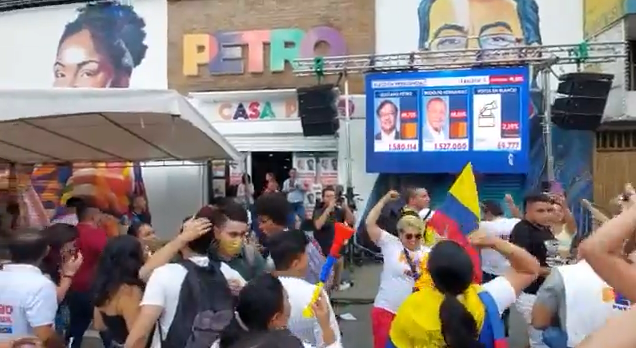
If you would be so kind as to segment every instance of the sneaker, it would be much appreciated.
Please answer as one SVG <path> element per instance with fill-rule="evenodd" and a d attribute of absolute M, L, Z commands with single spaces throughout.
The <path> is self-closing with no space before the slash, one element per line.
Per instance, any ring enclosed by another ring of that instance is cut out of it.
<path fill-rule="evenodd" d="M 348 282 L 343 282 L 338 286 L 337 290 L 339 291 L 343 291 L 347 289 L 351 288 L 352 284 Z"/>

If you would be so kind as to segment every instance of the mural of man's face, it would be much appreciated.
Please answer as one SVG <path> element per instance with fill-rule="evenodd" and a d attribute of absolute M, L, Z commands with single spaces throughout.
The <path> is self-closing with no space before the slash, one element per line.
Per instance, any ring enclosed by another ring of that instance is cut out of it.
<path fill-rule="evenodd" d="M 428 102 L 426 113 L 427 121 L 432 128 L 437 131 L 440 131 L 444 126 L 446 115 L 446 106 L 443 100 L 435 99 Z"/>
<path fill-rule="evenodd" d="M 481 48 L 486 49 L 509 47 L 523 42 L 523 33 L 518 15 L 516 2 L 512 0 L 436 0 L 432 6 L 429 14 L 430 28 L 428 39 L 430 50 L 469 49 Z"/>

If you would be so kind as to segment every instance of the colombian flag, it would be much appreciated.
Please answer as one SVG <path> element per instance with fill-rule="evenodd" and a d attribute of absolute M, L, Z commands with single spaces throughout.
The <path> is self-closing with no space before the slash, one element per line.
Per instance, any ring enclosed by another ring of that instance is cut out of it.
<path fill-rule="evenodd" d="M 471 257 L 474 267 L 474 282 L 480 285 L 482 276 L 479 252 L 468 243 L 467 235 L 479 228 L 480 212 L 477 188 L 473 171 L 472 166 L 469 162 L 459 175 L 455 182 L 451 187 L 443 203 L 435 212 L 428 224 L 441 236 L 447 239 L 452 240 L 463 246 Z"/>

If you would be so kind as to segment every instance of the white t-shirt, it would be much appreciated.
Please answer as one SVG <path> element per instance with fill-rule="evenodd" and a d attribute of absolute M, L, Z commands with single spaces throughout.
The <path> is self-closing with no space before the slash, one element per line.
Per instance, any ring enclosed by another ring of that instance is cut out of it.
<path fill-rule="evenodd" d="M 509 268 L 509 263 L 507 259 L 497 251 L 490 249 L 481 249 L 481 255 L 482 271 L 495 275 L 503 275 Z M 509 239 L 511 232 L 514 227 L 520 220 L 515 218 L 505 218 L 501 217 L 491 221 L 484 221 L 480 222 L 480 229 L 481 229 L 490 235 L 498 237 L 507 240 Z"/>
<path fill-rule="evenodd" d="M 435 211 L 429 208 L 425 208 L 421 210 L 420 209 L 419 214 L 420 218 L 424 219 L 425 217 L 427 221 L 431 219 L 435 213 Z M 430 215 L 429 213 L 430 211 Z"/>
<path fill-rule="evenodd" d="M 516 293 L 512 285 L 509 280 L 502 276 L 500 276 L 482 285 L 482 289 L 487 292 L 491 295 L 499 310 L 501 314 L 513 304 L 517 299 Z"/>
<path fill-rule="evenodd" d="M 316 318 L 305 318 L 302 312 L 310 303 L 315 287 L 315 286 L 303 279 L 287 277 L 278 277 L 288 294 L 291 311 L 287 327 L 293 334 L 304 342 L 313 346 L 320 347 L 324 346 L 322 331 Z M 340 342 L 340 329 L 333 309 L 329 303 L 330 315 L 330 325 L 337 338 L 337 342 Z M 327 304 L 329 301 L 327 294 L 323 290 L 323 294 L 327 299 Z"/>
<path fill-rule="evenodd" d="M 188 271 L 182 265 L 175 263 L 169 263 L 158 268 L 153 271 L 147 283 L 140 306 L 149 305 L 162 307 L 163 311 L 159 319 L 159 323 L 161 326 L 161 331 L 165 338 L 175 316 L 182 284 Z M 237 280 L 245 284 L 247 283 L 240 274 L 225 263 L 221 263 L 221 271 L 228 280 Z M 193 256 L 188 259 L 200 267 L 206 267 L 209 263 L 209 259 L 205 256 Z M 155 330 L 152 345 L 153 348 L 158 348 L 161 346 L 159 338 L 159 330 Z"/>
<path fill-rule="evenodd" d="M 411 268 L 408 263 L 404 254 L 405 249 L 398 237 L 392 235 L 385 231 L 382 231 L 381 237 L 376 243 L 381 249 L 383 257 L 383 267 L 380 279 L 379 289 L 374 302 L 374 306 L 395 313 L 404 300 L 411 294 L 415 283 L 414 279 L 411 274 Z M 413 252 L 409 252 L 410 258 L 414 265 L 418 265 L 423 256 L 427 254 L 431 249 L 423 246 L 420 250 Z"/>
<path fill-rule="evenodd" d="M 9 340 L 16 337 L 33 336 L 33 328 L 44 326 L 53 325 L 58 305 L 55 284 L 42 273 L 40 269 L 32 265 L 20 264 L 5 264 L 0 272 L 0 341 Z"/>

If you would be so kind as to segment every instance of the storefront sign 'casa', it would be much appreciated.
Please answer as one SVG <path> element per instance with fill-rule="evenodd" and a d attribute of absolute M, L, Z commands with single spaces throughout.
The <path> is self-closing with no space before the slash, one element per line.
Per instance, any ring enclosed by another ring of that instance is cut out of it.
<path fill-rule="evenodd" d="M 272 120 L 293 119 L 298 117 L 298 105 L 296 97 L 286 99 L 263 100 L 245 101 L 241 101 L 231 102 L 227 101 L 217 103 L 213 109 L 216 111 L 215 119 L 228 121 L 233 120 Z M 344 117 L 345 113 L 345 100 L 342 96 L 337 105 L 339 115 Z M 350 115 L 353 115 L 356 106 L 351 98 L 349 100 L 349 109 Z"/>
<path fill-rule="evenodd" d="M 183 75 L 188 76 L 199 76 L 199 66 L 206 64 L 211 75 L 242 74 L 246 71 L 250 73 L 264 73 L 266 64 L 271 72 L 284 72 L 286 63 L 290 64 L 297 58 L 311 58 L 315 56 L 315 48 L 320 43 L 327 43 L 328 51 L 323 55 L 330 56 L 339 56 L 347 54 L 345 39 L 339 31 L 327 26 L 319 26 L 306 31 L 296 28 L 282 29 L 218 32 L 211 34 L 186 34 L 183 38 Z M 269 45 L 269 57 L 265 56 L 264 46 Z M 247 48 L 247 59 L 243 59 L 243 48 Z M 265 63 L 267 58 L 269 62 Z"/>
<path fill-rule="evenodd" d="M 266 100 L 254 101 L 220 102 L 216 108 L 218 117 L 223 120 L 254 120 L 277 119 L 282 119 L 297 118 L 297 102 L 296 97 L 284 100 L 276 100 L 270 101 Z"/>

